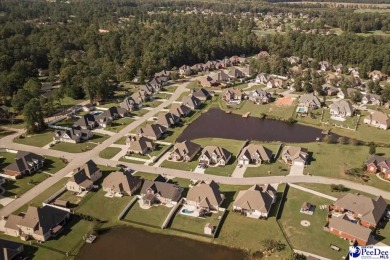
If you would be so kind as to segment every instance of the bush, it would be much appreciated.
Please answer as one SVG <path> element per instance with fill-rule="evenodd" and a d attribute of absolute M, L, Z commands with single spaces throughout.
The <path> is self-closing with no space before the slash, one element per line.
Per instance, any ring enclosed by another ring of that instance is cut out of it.
<path fill-rule="evenodd" d="M 289 117 L 291 118 L 289 118 L 285 121 L 289 124 L 294 124 L 298 121 L 296 120 L 294 120 L 296 119 Z"/>
<path fill-rule="evenodd" d="M 339 142 L 337 143 L 344 144 L 348 144 L 348 139 L 345 137 L 339 137 L 337 141 Z"/>

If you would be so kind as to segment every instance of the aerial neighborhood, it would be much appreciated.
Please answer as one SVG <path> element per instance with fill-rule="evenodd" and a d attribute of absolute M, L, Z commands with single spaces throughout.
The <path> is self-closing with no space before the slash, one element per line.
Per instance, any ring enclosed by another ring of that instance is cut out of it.
<path fill-rule="evenodd" d="M 329 11 L 308 12 L 296 6 L 315 8 L 307 3 L 295 3 L 283 8 L 279 4 L 265 3 L 272 11 L 254 13 L 244 1 L 236 11 L 227 5 L 216 8 L 215 3 L 186 5 L 149 0 L 151 5 L 124 0 L 123 5 L 98 3 L 90 12 L 100 14 L 93 25 L 87 15 L 91 3 L 75 3 L 68 1 L 45 1 L 41 10 L 32 2 L 31 6 L 38 14 L 19 14 L 26 19 L 9 17 L 8 11 L 21 8 L 8 3 L 0 9 L 0 135 L 0 259 L 60 259 L 74 257 L 99 259 L 105 255 L 118 259 L 147 245 L 151 252 L 136 252 L 137 258 L 152 259 L 149 254 L 161 251 L 160 258 L 165 259 L 164 244 L 172 253 L 181 246 L 186 255 L 178 251 L 177 258 L 183 258 L 202 248 L 193 255 L 215 255 L 212 250 L 222 248 L 228 259 L 347 259 L 350 246 L 390 246 L 390 83 L 388 55 L 378 55 L 379 50 L 390 51 L 383 39 L 388 34 L 390 21 L 380 14 L 344 13 L 345 21 Z M 23 19 L 14 27 L 7 19 Z M 210 242 L 210 249 L 204 248 L 200 242 Z M 125 242 L 129 242 L 129 248 L 117 248 Z M 58 44 L 48 48 L 50 38 Z M 368 30 L 368 20 L 377 25 Z M 328 3 L 317 3 L 325 9 Z M 345 8 L 360 9 L 346 4 Z"/>

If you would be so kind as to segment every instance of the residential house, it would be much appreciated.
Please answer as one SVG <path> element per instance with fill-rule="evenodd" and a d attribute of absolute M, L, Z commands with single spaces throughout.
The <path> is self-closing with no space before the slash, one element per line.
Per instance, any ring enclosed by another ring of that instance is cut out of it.
<path fill-rule="evenodd" d="M 44 165 L 45 158 L 37 154 L 25 151 L 18 151 L 15 157 L 15 161 L 3 168 L 4 174 L 18 178 L 28 175 L 30 175 L 36 172 L 41 169 Z"/>
<path fill-rule="evenodd" d="M 9 260 L 16 259 L 16 258 L 19 254 L 23 253 L 24 249 L 24 245 L 21 243 L 16 242 L 2 239 L 0 239 L 0 259 L 5 260 Z"/>
<path fill-rule="evenodd" d="M 194 71 L 192 72 L 197 73 L 203 71 L 203 64 L 201 63 L 197 63 L 199 64 L 196 64 L 192 66 L 191 67 L 191 71 Z"/>
<path fill-rule="evenodd" d="M 376 228 L 380 221 L 383 217 L 386 211 L 387 205 L 386 201 L 384 200 L 382 196 L 379 196 L 374 199 L 362 195 L 358 195 L 353 193 L 348 193 L 336 201 L 335 201 L 332 206 L 333 211 L 340 213 L 345 213 L 350 217 L 351 221 L 359 219 L 359 224 L 356 223 L 355 225 L 360 225 L 369 228 Z"/>
<path fill-rule="evenodd" d="M 216 69 L 216 66 L 215 68 L 216 62 L 214 61 L 208 61 L 204 64 L 203 69 L 204 71 L 208 71 Z"/>
<path fill-rule="evenodd" d="M 182 104 L 188 107 L 193 110 L 197 108 L 201 105 L 201 100 L 200 100 L 196 97 L 192 95 L 191 96 L 187 96 L 183 97 L 182 102 Z"/>
<path fill-rule="evenodd" d="M 322 91 L 328 96 L 332 96 L 336 95 L 339 91 L 337 88 L 327 83 L 322 85 Z"/>
<path fill-rule="evenodd" d="M 145 84 L 147 85 L 143 85 L 138 88 L 138 90 L 143 92 L 148 95 L 151 96 L 153 95 L 154 91 L 153 87 L 151 85 Z"/>
<path fill-rule="evenodd" d="M 167 206 L 176 205 L 181 198 L 183 189 L 179 186 L 175 184 L 166 182 L 155 181 L 145 180 L 141 189 L 140 196 L 141 194 L 141 202 L 145 205 L 151 206 L 156 205 L 162 204 Z"/>
<path fill-rule="evenodd" d="M 215 79 L 209 76 L 204 76 L 199 78 L 199 84 L 203 87 L 207 87 L 218 86 L 219 84 Z"/>
<path fill-rule="evenodd" d="M 231 68 L 228 73 L 228 77 L 229 76 L 233 79 L 237 79 L 244 78 L 245 76 L 245 74 L 240 70 L 236 68 Z"/>
<path fill-rule="evenodd" d="M 120 107 L 126 109 L 128 111 L 132 111 L 138 109 L 140 109 L 142 106 L 142 102 L 139 100 L 135 100 L 131 97 L 127 97 L 120 103 Z"/>
<path fill-rule="evenodd" d="M 368 74 L 369 78 L 375 81 L 380 81 L 385 80 L 387 76 L 385 74 L 378 70 L 375 70 L 373 71 Z"/>
<path fill-rule="evenodd" d="M 147 91 L 143 89 L 139 89 L 139 90 L 131 95 L 131 97 L 134 101 L 137 104 L 141 104 L 148 101 L 152 99 L 152 96 L 149 91 Z"/>
<path fill-rule="evenodd" d="M 321 71 L 325 71 L 329 69 L 330 69 L 331 65 L 329 62 L 325 61 L 320 61 L 319 63 L 320 69 Z"/>
<path fill-rule="evenodd" d="M 93 188 L 93 184 L 102 177 L 102 172 L 92 160 L 87 161 L 83 166 L 78 168 L 73 171 L 73 175 L 72 176 L 66 184 L 66 189 L 73 192 L 81 193 L 85 191 L 88 191 Z"/>
<path fill-rule="evenodd" d="M 260 51 L 258 55 L 257 54 L 258 58 L 266 58 L 270 57 L 270 54 L 266 51 Z"/>
<path fill-rule="evenodd" d="M 390 116 L 387 114 L 382 112 L 376 111 L 368 115 L 364 118 L 364 123 L 380 129 L 386 130 L 390 128 Z"/>
<path fill-rule="evenodd" d="M 270 93 L 266 92 L 267 91 L 260 89 L 256 89 L 258 90 L 251 91 L 249 94 L 249 100 L 253 102 L 253 103 L 258 105 L 262 104 L 266 104 L 270 103 L 270 102 L 272 98 Z"/>
<path fill-rule="evenodd" d="M 143 127 L 139 128 L 138 132 L 136 133 L 140 136 L 143 136 L 152 140 L 157 140 L 159 139 L 166 133 L 167 129 L 167 128 L 159 124 L 148 124 Z"/>
<path fill-rule="evenodd" d="M 228 88 L 230 89 L 225 89 L 222 94 L 222 99 L 228 103 L 233 102 L 240 102 L 242 99 L 242 94 L 241 90 L 234 88 Z"/>
<path fill-rule="evenodd" d="M 187 76 L 192 74 L 192 72 L 191 67 L 190 67 L 187 65 L 182 65 L 179 69 L 179 74 L 182 76 Z"/>
<path fill-rule="evenodd" d="M 283 89 L 287 88 L 287 85 L 285 81 L 279 78 L 274 78 L 276 79 L 271 79 L 267 84 L 267 88 L 283 88 Z"/>
<path fill-rule="evenodd" d="M 157 118 L 157 123 L 167 128 L 172 127 L 180 122 L 180 117 L 176 116 L 176 115 L 169 112 L 165 113 L 160 113 Z"/>
<path fill-rule="evenodd" d="M 271 151 L 263 146 L 260 145 L 250 144 L 249 145 L 243 148 L 239 156 L 238 157 L 238 164 L 241 165 L 246 165 L 250 164 L 259 165 L 263 163 L 264 162 L 270 162 L 272 157 L 272 151 Z"/>
<path fill-rule="evenodd" d="M 218 72 L 217 72 L 212 75 L 211 74 L 212 79 L 213 79 L 217 82 L 226 82 L 230 81 L 230 78 L 228 74 L 227 75 L 224 71 L 220 71 Z"/>
<path fill-rule="evenodd" d="M 354 109 L 350 101 L 348 100 L 342 100 L 338 101 L 335 101 L 329 106 L 331 115 L 339 117 L 344 118 L 348 116 L 352 116 L 354 112 Z"/>
<path fill-rule="evenodd" d="M 263 73 L 261 73 L 257 75 L 255 79 L 255 83 L 259 84 L 263 84 L 266 85 L 272 78 L 269 74 Z"/>
<path fill-rule="evenodd" d="M 297 112 L 300 113 L 308 113 L 308 111 L 313 109 L 317 109 L 321 107 L 321 102 L 318 97 L 313 94 L 314 93 L 308 93 L 310 94 L 305 94 L 300 97 L 298 103 Z"/>
<path fill-rule="evenodd" d="M 225 197 L 219 190 L 219 186 L 215 181 L 208 182 L 204 182 L 200 182 L 189 190 L 187 196 L 185 203 L 188 206 L 194 208 L 194 211 L 198 212 L 199 216 L 201 216 L 209 212 L 218 212 L 223 201 L 224 201 Z"/>
<path fill-rule="evenodd" d="M 247 66 L 242 68 L 239 70 L 243 73 L 244 77 L 250 77 L 253 73 L 252 67 L 251 66 Z"/>
<path fill-rule="evenodd" d="M 102 185 L 103 191 L 113 194 L 115 196 L 119 196 L 126 195 L 130 196 L 134 195 L 141 186 L 142 182 L 140 178 L 133 176 L 131 173 L 127 172 L 123 172 L 117 171 L 111 173 L 103 180 Z"/>
<path fill-rule="evenodd" d="M 365 163 L 367 171 L 370 173 L 375 174 L 378 172 L 380 172 L 384 174 L 384 178 L 386 179 L 390 179 L 390 158 L 388 158 L 381 156 L 376 155 L 372 155 Z"/>
<path fill-rule="evenodd" d="M 222 67 L 223 68 L 227 68 L 231 66 L 232 66 L 232 64 L 229 58 L 226 58 L 222 60 L 221 59 L 220 63 Z"/>
<path fill-rule="evenodd" d="M 128 135 L 126 139 L 126 143 L 129 147 L 128 149 L 128 153 L 134 153 L 138 154 L 145 155 L 155 150 L 156 146 L 155 142 L 153 140 L 143 136 Z"/>
<path fill-rule="evenodd" d="M 170 152 L 168 159 L 174 161 L 180 161 L 189 162 L 198 154 L 201 149 L 201 146 L 197 144 L 187 140 L 186 141 L 180 142 L 175 144 L 172 152 Z"/>
<path fill-rule="evenodd" d="M 294 75 L 297 76 L 302 75 L 303 71 L 302 67 L 300 66 L 296 66 L 298 65 L 291 67 L 289 70 L 290 75 Z"/>
<path fill-rule="evenodd" d="M 94 128 L 98 127 L 98 123 L 95 118 L 94 115 L 90 114 L 86 114 L 76 121 L 73 126 L 77 127 L 78 126 L 82 129 L 91 130 L 96 129 Z"/>
<path fill-rule="evenodd" d="M 216 146 L 206 146 L 202 151 L 202 153 L 199 159 L 200 164 L 216 166 L 223 166 L 227 164 L 231 158 L 232 154 L 224 148 Z"/>
<path fill-rule="evenodd" d="M 205 101 L 211 99 L 214 94 L 214 92 L 213 91 L 209 91 L 203 88 L 196 90 L 194 89 L 191 94 L 192 94 L 192 96 L 200 100 L 201 101 Z"/>
<path fill-rule="evenodd" d="M 248 217 L 257 219 L 262 218 L 268 218 L 272 205 L 276 202 L 277 196 L 277 192 L 270 184 L 263 186 L 255 185 L 247 190 L 241 191 L 240 190 L 233 204 L 233 211 L 237 211 L 243 214 Z"/>
<path fill-rule="evenodd" d="M 10 215 L 7 220 L 5 224 L 4 229 L 5 234 L 16 237 L 20 237 L 21 239 L 25 241 L 31 238 L 41 242 L 44 242 L 58 235 L 70 217 L 70 212 L 63 210 L 50 206 L 38 207 L 29 206 L 24 216 L 16 215 Z"/>
<path fill-rule="evenodd" d="M 166 76 L 162 77 L 155 77 L 146 84 L 145 86 L 149 87 L 150 91 L 151 89 L 153 94 L 157 93 L 162 89 L 165 84 L 165 83 L 168 79 L 168 77 L 164 77 Z"/>
<path fill-rule="evenodd" d="M 188 116 L 191 112 L 192 111 L 191 108 L 183 104 L 172 104 L 171 109 L 168 111 L 172 114 L 178 117 L 184 117 Z"/>
<path fill-rule="evenodd" d="M 82 141 L 86 141 L 90 139 L 94 135 L 92 131 L 85 129 L 80 128 L 82 127 L 71 127 L 71 128 L 64 130 L 55 130 L 54 133 L 53 141 L 65 142 L 70 143 L 78 143 Z"/>
<path fill-rule="evenodd" d="M 342 99 L 350 98 L 351 96 L 354 92 L 358 92 L 358 90 L 353 88 L 348 88 L 346 89 L 339 89 L 339 93 L 338 91 L 337 96 L 338 97 Z"/>
<path fill-rule="evenodd" d="M 368 93 L 369 94 L 364 94 L 361 101 L 362 104 L 370 104 L 379 106 L 382 105 L 382 98 L 381 96 L 376 94 L 372 94 Z"/>
<path fill-rule="evenodd" d="M 303 166 L 305 165 L 309 156 L 308 150 L 309 149 L 295 146 L 285 146 L 282 151 L 281 156 L 283 161 L 286 163 L 290 165 L 294 165 Z"/>
<path fill-rule="evenodd" d="M 153 76 L 158 77 L 167 77 L 169 78 L 171 74 L 171 72 L 166 70 L 162 70 L 162 71 L 155 73 L 155 75 Z"/>
<path fill-rule="evenodd" d="M 300 63 L 301 61 L 302 60 L 298 57 L 294 56 L 291 56 L 287 58 L 288 62 L 292 65 L 295 65 Z"/>

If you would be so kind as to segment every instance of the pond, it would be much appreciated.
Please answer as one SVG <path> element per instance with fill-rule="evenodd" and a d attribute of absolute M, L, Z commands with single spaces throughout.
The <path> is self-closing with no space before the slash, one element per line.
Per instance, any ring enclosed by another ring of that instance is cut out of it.
<path fill-rule="evenodd" d="M 100 259 L 98 260 L 113 259 L 168 259 L 173 260 L 178 259 L 195 260 L 200 259 L 207 260 L 222 259 L 226 260 L 245 259 L 246 255 L 241 251 L 219 246 L 209 243 L 200 242 L 195 240 L 179 237 L 147 232 L 143 230 L 130 227 L 119 227 L 110 230 L 98 237 L 93 244 L 88 244 L 84 245 L 76 259 L 85 260 Z"/>
<path fill-rule="evenodd" d="M 318 138 L 322 138 L 323 136 L 320 129 L 308 126 L 297 124 L 289 124 L 281 121 L 268 119 L 262 119 L 255 117 L 244 118 L 240 115 L 232 114 L 228 114 L 219 109 L 212 109 L 202 115 L 188 126 L 178 138 L 177 141 L 191 140 L 201 138 L 218 138 L 242 140 L 273 141 L 277 141 L 295 143 L 314 142 Z M 336 141 L 339 136 L 332 134 L 333 137 Z"/>

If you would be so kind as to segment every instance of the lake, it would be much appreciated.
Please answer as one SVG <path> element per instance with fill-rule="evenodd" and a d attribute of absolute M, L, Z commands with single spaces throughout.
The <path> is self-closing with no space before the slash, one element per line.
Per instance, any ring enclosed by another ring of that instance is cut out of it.
<path fill-rule="evenodd" d="M 208 243 L 201 242 L 194 240 L 180 237 L 147 232 L 143 230 L 130 227 L 119 227 L 110 230 L 98 237 L 93 244 L 88 244 L 84 245 L 76 259 L 83 260 L 128 259 L 146 260 L 153 259 L 165 259 L 176 260 L 174 259 L 196 260 L 200 259 L 205 260 L 219 260 L 217 259 L 230 260 L 245 259 L 246 255 L 242 251 L 229 248 Z"/>
<path fill-rule="evenodd" d="M 188 126 L 178 138 L 177 141 L 191 140 L 201 138 L 220 138 L 242 140 L 273 141 L 277 141 L 294 143 L 315 142 L 317 137 L 322 138 L 321 129 L 298 124 L 289 124 L 282 121 L 267 119 L 262 119 L 255 117 L 244 118 L 240 115 L 234 114 L 228 114 L 219 109 L 210 109 L 208 112 L 204 113 L 197 119 Z M 332 134 L 333 137 L 336 141 L 339 136 Z"/>

